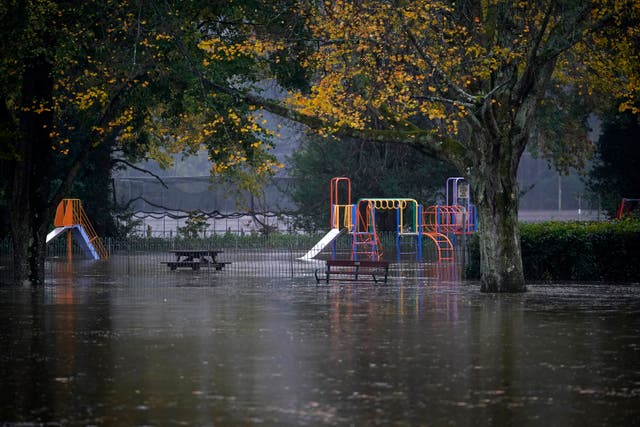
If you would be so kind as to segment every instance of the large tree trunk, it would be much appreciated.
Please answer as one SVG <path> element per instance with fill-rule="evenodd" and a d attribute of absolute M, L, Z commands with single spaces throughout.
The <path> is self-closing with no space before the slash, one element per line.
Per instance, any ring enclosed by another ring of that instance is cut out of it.
<path fill-rule="evenodd" d="M 32 209 L 20 207 L 20 205 L 13 205 L 12 210 L 11 219 L 12 227 L 14 258 L 14 283 L 22 285 L 39 285 L 44 283 L 44 279 L 46 250 L 46 238 L 48 221 L 41 221 L 40 218 L 49 217 L 47 212 L 36 212 Z"/>
<path fill-rule="evenodd" d="M 483 153 L 481 162 L 476 164 L 475 171 L 471 174 L 470 179 L 475 191 L 479 226 L 481 287 L 482 292 L 522 292 L 526 291 L 521 254 L 520 237 L 518 219 L 518 196 L 517 169 L 521 153 L 510 144 L 486 144 L 490 149 Z"/>
<path fill-rule="evenodd" d="M 512 183 L 484 183 L 479 190 L 482 194 L 477 201 L 479 223 L 480 243 L 481 291 L 486 292 L 522 292 L 526 290 L 522 265 L 517 204 L 517 186 Z"/>
<path fill-rule="evenodd" d="M 20 114 L 20 130 L 17 143 L 18 159 L 14 162 L 13 180 L 11 188 L 11 221 L 14 250 L 14 284 L 44 284 L 44 267 L 46 251 L 46 236 L 51 210 L 49 206 L 49 181 L 51 162 L 51 147 L 52 111 L 51 113 L 53 85 L 51 64 L 43 57 L 37 57 L 26 61 L 22 89 L 22 105 L 31 107 Z"/>

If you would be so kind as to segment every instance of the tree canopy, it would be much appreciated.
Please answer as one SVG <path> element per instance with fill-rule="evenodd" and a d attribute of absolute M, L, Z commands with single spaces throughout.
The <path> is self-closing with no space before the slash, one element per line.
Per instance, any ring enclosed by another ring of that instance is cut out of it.
<path fill-rule="evenodd" d="M 218 172 L 233 173 L 248 165 L 263 173 L 275 166 L 275 159 L 267 155 L 270 146 L 257 137 L 262 132 L 256 115 L 248 114 L 249 106 L 225 94 L 216 93 L 211 86 L 204 87 L 201 79 L 205 75 L 212 82 L 227 83 L 241 71 L 249 76 L 254 67 L 248 57 L 225 62 L 208 60 L 196 45 L 205 34 L 230 33 L 245 9 L 234 2 L 216 3 L 193 1 L 171 5 L 166 2 L 138 2 L 118 1 L 73 3 L 46 1 L 4 2 L 3 55 L 2 91 L 5 128 L 11 137 L 3 138 L 3 157 L 19 159 L 16 147 L 21 140 L 16 122 L 21 114 L 49 114 L 51 118 L 44 137 L 48 139 L 54 156 L 71 156 L 81 162 L 87 158 L 81 154 L 102 143 L 112 144 L 113 149 L 132 160 L 148 157 L 167 163 L 171 153 L 192 152 L 206 146 Z M 25 100 L 23 86 L 28 62 L 35 58 L 50 67 L 49 95 L 35 94 L 32 100 Z"/>
<path fill-rule="evenodd" d="M 540 103 L 554 86 L 573 85 L 577 97 L 599 91 L 623 98 L 621 108 L 633 109 L 638 95 L 638 49 L 640 38 L 636 25 L 640 16 L 640 3 L 636 1 L 599 2 L 551 1 L 520 1 L 516 2 L 474 1 L 451 2 L 445 1 L 352 1 L 324 1 L 321 7 L 308 6 L 304 9 L 318 47 L 303 63 L 316 78 L 310 92 L 297 94 L 293 97 L 297 111 L 321 119 L 336 131 L 346 128 L 363 131 L 359 135 L 373 139 L 405 142 L 426 147 L 435 153 L 465 164 L 465 156 L 472 157 L 476 145 L 469 134 L 486 124 L 497 136 L 525 123 L 530 112 L 525 102 Z M 529 100 L 531 93 L 537 93 L 535 99 Z M 545 83 L 541 90 L 535 85 Z M 387 132 L 367 132 L 380 129 Z"/>
<path fill-rule="evenodd" d="M 42 282 L 44 261 L 44 240 L 53 210 L 61 198 L 67 195 L 75 179 L 99 147 L 107 147 L 112 159 L 130 162 L 148 157 L 167 162 L 173 152 L 194 152 L 203 146 L 208 151 L 214 173 L 230 177 L 250 188 L 280 166 L 270 152 L 269 134 L 260 127 L 260 118 L 248 103 L 219 89 L 245 85 L 260 69 L 257 58 L 245 56 L 212 61 L 198 45 L 206 36 L 221 35 L 240 44 L 245 33 L 235 29 L 245 27 L 244 17 L 256 10 L 265 12 L 256 16 L 271 19 L 258 1 L 212 2 L 197 0 L 181 2 L 115 0 L 76 2 L 41 0 L 5 0 L 0 5 L 0 17 L 3 21 L 0 37 L 4 49 L 0 67 L 0 155 L 3 162 L 4 188 L 8 197 L 15 248 L 16 281 Z"/>

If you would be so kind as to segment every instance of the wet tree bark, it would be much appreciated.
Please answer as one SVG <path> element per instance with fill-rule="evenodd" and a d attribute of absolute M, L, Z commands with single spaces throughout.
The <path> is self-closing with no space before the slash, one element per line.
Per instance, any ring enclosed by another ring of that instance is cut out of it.
<path fill-rule="evenodd" d="M 44 283 L 44 265 L 46 253 L 46 237 L 51 211 L 49 204 L 49 181 L 51 161 L 51 139 L 49 135 L 52 128 L 52 114 L 51 110 L 53 89 L 52 66 L 42 55 L 26 60 L 22 88 L 22 105 L 30 107 L 20 114 L 19 134 L 16 143 L 17 158 L 13 165 L 13 177 L 11 197 L 11 221 L 14 250 L 14 283 L 38 285 Z"/>
<path fill-rule="evenodd" d="M 508 178 L 491 172 L 493 168 L 489 166 L 484 169 L 485 177 L 473 179 L 476 190 L 476 204 L 478 213 L 480 240 L 480 256 L 481 292 L 522 292 L 526 291 L 521 255 L 520 237 L 518 222 L 518 187 L 515 177 Z"/>
<path fill-rule="evenodd" d="M 526 288 L 521 253 L 520 234 L 518 220 L 519 191 L 517 177 L 519 163 L 527 144 L 536 109 L 550 80 L 554 68 L 555 58 L 539 64 L 534 51 L 526 69 L 511 89 L 495 92 L 495 98 L 482 103 L 470 119 L 468 131 L 468 145 L 462 162 L 458 161 L 458 165 L 462 164 L 461 172 L 468 176 L 474 190 L 479 224 L 481 292 L 525 292 Z"/>
<path fill-rule="evenodd" d="M 485 125 L 477 129 L 474 138 L 472 155 L 468 157 L 468 176 L 474 190 L 478 221 L 480 254 L 481 292 L 510 292 L 514 293 L 526 291 L 521 253 L 520 236 L 518 217 L 519 191 L 517 179 L 517 173 L 520 160 L 528 139 L 527 122 L 523 120 L 523 127 L 512 122 L 507 128 L 508 132 L 500 132 L 498 128 Z"/>

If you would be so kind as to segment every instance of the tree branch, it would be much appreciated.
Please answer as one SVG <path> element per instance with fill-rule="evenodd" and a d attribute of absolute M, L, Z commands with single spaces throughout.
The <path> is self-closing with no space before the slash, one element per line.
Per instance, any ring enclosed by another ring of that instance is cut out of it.
<path fill-rule="evenodd" d="M 473 108 L 478 104 L 470 103 L 458 100 L 454 100 L 447 98 L 436 96 L 416 96 L 412 98 L 418 100 L 423 100 L 435 102 L 439 102 L 447 104 L 456 105 L 462 105 L 466 107 Z"/>
<path fill-rule="evenodd" d="M 519 105 L 522 103 L 527 94 L 535 83 L 536 77 L 536 71 L 540 65 L 538 58 L 538 54 L 540 49 L 541 44 L 548 27 L 554 7 L 555 2 L 551 1 L 545 13 L 542 24 L 532 46 L 526 61 L 526 67 L 517 83 L 517 85 L 514 91 L 515 97 L 514 101 Z"/>
<path fill-rule="evenodd" d="M 335 128 L 334 124 L 314 116 L 305 114 L 298 111 L 286 104 L 259 96 L 246 90 L 242 90 L 214 82 L 203 75 L 202 71 L 193 64 L 184 46 L 179 47 L 191 69 L 197 77 L 205 93 L 210 90 L 226 94 L 238 100 L 268 111 L 278 116 L 304 125 L 313 130 L 334 129 L 333 136 L 385 143 L 404 144 L 419 149 L 426 154 L 441 159 L 451 161 L 455 158 L 459 158 L 461 147 L 455 140 L 437 136 L 436 132 L 420 129 L 409 123 L 404 124 L 410 129 L 398 130 L 376 130 L 368 129 L 364 130 L 348 127 Z M 467 98 L 472 101 L 476 99 L 467 94 Z"/>
<path fill-rule="evenodd" d="M 397 11 L 398 15 L 402 23 L 402 27 L 410 42 L 420 57 L 435 70 L 436 74 L 444 81 L 447 87 L 462 97 L 464 102 L 473 105 L 477 99 L 466 92 L 460 87 L 452 82 L 448 75 L 428 56 L 420 46 L 417 40 L 406 24 L 402 15 L 401 11 Z"/>
<path fill-rule="evenodd" d="M 65 175 L 61 183 L 55 191 L 49 201 L 49 205 L 50 209 L 54 209 L 68 191 L 81 168 L 87 160 L 93 149 L 96 146 L 102 141 L 114 136 L 118 129 L 113 129 L 109 137 L 99 136 L 96 130 L 91 131 L 81 144 L 82 148 Z M 127 92 L 132 82 L 143 77 L 147 72 L 142 72 L 132 77 L 127 81 L 122 83 L 109 101 L 95 127 L 100 127 L 107 123 L 112 117 L 119 101 Z"/>
<path fill-rule="evenodd" d="M 120 158 L 114 158 L 113 160 L 112 158 L 112 163 L 121 163 L 127 166 L 128 167 L 139 171 L 150 175 L 157 179 L 162 186 L 166 189 L 170 188 L 166 185 L 166 184 L 162 179 L 161 177 L 146 169 L 136 166 L 125 160 Z"/>

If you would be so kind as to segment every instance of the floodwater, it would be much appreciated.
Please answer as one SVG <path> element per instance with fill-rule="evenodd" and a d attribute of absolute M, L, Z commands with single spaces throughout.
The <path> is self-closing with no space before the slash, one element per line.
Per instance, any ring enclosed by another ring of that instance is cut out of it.
<path fill-rule="evenodd" d="M 313 278 L 246 278 L 189 271 L 166 272 L 148 276 L 129 276 L 99 269 L 75 268 L 57 274 L 41 289 L 0 286 L 0 425 L 25 424 L 65 425 L 330 426 L 461 426 L 640 425 L 640 286 L 575 284 L 555 285 L 530 285 L 527 293 L 519 295 L 484 295 L 474 283 L 394 278 L 386 285 L 360 284 L 332 284 L 317 287 Z"/>

